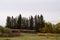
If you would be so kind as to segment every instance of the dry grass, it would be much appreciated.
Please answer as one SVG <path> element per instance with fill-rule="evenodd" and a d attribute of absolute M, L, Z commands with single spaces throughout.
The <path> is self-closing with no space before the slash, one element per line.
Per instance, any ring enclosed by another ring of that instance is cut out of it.
<path fill-rule="evenodd" d="M 56 34 L 48 33 L 38 33 L 38 36 L 60 36 L 60 34 Z"/>

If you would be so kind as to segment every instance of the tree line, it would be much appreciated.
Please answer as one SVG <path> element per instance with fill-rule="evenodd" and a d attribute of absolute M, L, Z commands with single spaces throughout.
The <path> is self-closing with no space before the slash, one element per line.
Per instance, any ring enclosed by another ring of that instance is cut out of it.
<path fill-rule="evenodd" d="M 31 16 L 28 18 L 22 17 L 21 13 L 19 16 L 15 18 L 12 16 L 13 17 L 7 16 L 6 22 L 6 26 L 7 28 L 16 29 L 27 29 L 39 31 L 39 28 L 41 28 L 45 27 L 45 22 L 43 16 L 44 15 L 35 15 L 35 17 Z"/>
<path fill-rule="evenodd" d="M 36 30 L 36 32 L 51 33 L 60 33 L 60 22 L 56 23 L 58 24 L 53 24 L 50 22 L 45 22 L 43 15 L 35 15 L 34 17 L 32 16 L 28 17 L 30 18 L 22 17 L 21 13 L 19 16 L 14 18 L 15 17 L 11 16 L 13 17 L 7 16 L 6 23 L 6 28 L 15 29 L 25 29 L 32 30 Z"/>

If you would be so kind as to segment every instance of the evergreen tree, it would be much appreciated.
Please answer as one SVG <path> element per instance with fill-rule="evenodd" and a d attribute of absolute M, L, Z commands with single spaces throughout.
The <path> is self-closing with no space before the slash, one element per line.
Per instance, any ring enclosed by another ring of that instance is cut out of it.
<path fill-rule="evenodd" d="M 31 15 L 30 22 L 30 29 L 33 29 L 33 17 Z"/>
<path fill-rule="evenodd" d="M 35 26 L 36 32 L 39 32 L 41 28 L 42 30 L 43 26 L 44 28 L 45 26 L 44 20 L 42 14 L 40 17 L 39 15 L 37 16 L 36 14 L 35 19 Z"/>
<path fill-rule="evenodd" d="M 35 17 L 35 27 L 36 33 L 38 29 L 37 24 L 37 14 Z"/>
<path fill-rule="evenodd" d="M 37 25 L 36 23 L 37 27 L 37 30 L 36 28 L 37 32 L 40 32 L 39 28 L 40 30 L 40 19 L 41 19 L 39 15 L 37 17 Z"/>
<path fill-rule="evenodd" d="M 18 18 L 17 24 L 17 28 L 20 29 L 21 27 L 21 18 L 22 20 L 21 13 Z"/>
<path fill-rule="evenodd" d="M 41 28 L 45 27 L 45 23 L 42 15 L 40 17 L 40 28 Z"/>
<path fill-rule="evenodd" d="M 6 27 L 11 28 L 11 19 L 8 15 L 7 17 L 6 23 Z"/>
<path fill-rule="evenodd" d="M 28 29 L 28 18 L 26 21 L 26 29 Z"/>
<path fill-rule="evenodd" d="M 16 19 L 14 19 L 14 26 L 13 24 L 15 30 L 16 28 L 17 30 L 17 26 Z"/>
<path fill-rule="evenodd" d="M 13 30 L 14 26 L 14 19 L 12 15 L 11 22 L 11 27 Z"/>

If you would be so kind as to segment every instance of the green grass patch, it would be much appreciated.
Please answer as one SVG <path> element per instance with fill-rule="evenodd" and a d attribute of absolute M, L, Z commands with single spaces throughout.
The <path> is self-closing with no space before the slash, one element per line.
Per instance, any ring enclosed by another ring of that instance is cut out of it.
<path fill-rule="evenodd" d="M 51 37 L 45 36 L 38 36 L 38 34 L 28 33 L 21 33 L 21 36 L 15 37 L 0 37 L 0 40 L 60 40 L 60 36 L 57 35 L 60 35 L 60 34 L 54 34 L 57 36 L 49 36 Z"/>

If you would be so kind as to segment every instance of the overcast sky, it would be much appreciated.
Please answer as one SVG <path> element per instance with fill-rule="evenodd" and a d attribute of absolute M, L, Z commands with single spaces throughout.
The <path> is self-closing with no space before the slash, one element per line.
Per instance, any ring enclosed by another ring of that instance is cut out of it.
<path fill-rule="evenodd" d="M 44 20 L 48 22 L 48 21 L 54 23 L 60 22 L 60 0 L 0 0 L 0 25 L 5 25 L 7 16 L 14 16 L 15 17 L 19 15 L 20 14 L 22 14 L 22 16 L 27 17 L 31 16 L 29 15 L 35 16 L 33 15 L 39 14 L 39 15 L 43 14 L 44 18 Z"/>

